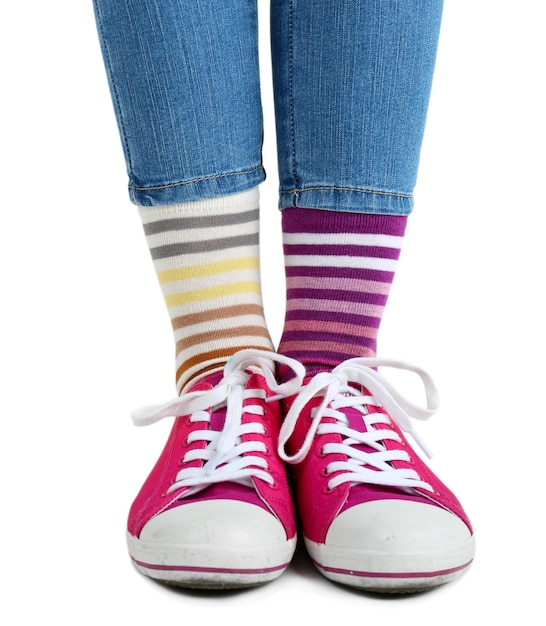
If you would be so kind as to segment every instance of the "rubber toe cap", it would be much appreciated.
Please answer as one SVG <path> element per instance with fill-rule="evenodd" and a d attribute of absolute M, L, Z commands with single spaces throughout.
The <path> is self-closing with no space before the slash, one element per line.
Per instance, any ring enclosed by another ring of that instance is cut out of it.
<path fill-rule="evenodd" d="M 455 515 L 437 506 L 406 500 L 380 500 L 356 505 L 342 512 L 333 522 L 327 534 L 326 544 L 349 548 L 396 553 L 417 551 L 422 552 L 434 551 L 439 548 L 443 550 L 458 546 L 468 541 L 472 535 L 465 523 Z"/>
<path fill-rule="evenodd" d="M 258 547 L 265 545 L 284 542 L 287 538 L 283 527 L 279 520 L 263 508 L 249 503 L 233 500 L 209 500 L 183 504 L 159 514 L 147 522 L 140 534 L 140 540 L 165 544 L 202 545 L 213 545 L 250 548 L 254 545 Z"/>

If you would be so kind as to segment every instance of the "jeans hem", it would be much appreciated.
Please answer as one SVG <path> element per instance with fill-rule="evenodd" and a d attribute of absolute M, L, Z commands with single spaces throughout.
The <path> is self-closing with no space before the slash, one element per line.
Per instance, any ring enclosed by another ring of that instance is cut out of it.
<path fill-rule="evenodd" d="M 293 207 L 319 209 L 334 211 L 394 215 L 408 215 L 412 212 L 414 205 L 414 200 L 411 194 L 364 189 L 358 189 L 330 186 L 303 189 L 294 189 L 287 191 L 281 190 L 278 207 L 280 210 Z"/>
<path fill-rule="evenodd" d="M 151 186 L 140 186 L 133 184 L 129 184 L 128 189 L 131 202 L 140 206 L 156 206 L 188 202 L 224 196 L 246 191 L 255 187 L 266 179 L 265 169 L 261 165 L 255 168 L 244 171 L 232 172 L 202 177 L 163 185 Z"/>

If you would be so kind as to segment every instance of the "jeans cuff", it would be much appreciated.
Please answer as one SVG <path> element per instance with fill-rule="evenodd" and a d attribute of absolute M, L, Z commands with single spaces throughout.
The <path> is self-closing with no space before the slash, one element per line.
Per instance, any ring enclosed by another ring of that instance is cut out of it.
<path fill-rule="evenodd" d="M 257 186 L 265 180 L 265 171 L 262 165 L 249 170 L 208 176 L 180 182 L 162 185 L 152 186 L 129 185 L 129 195 L 132 203 L 141 206 L 152 206 L 176 204 L 195 201 L 224 196 L 249 190 Z"/>
<path fill-rule="evenodd" d="M 397 215 L 408 215 L 412 212 L 414 204 L 413 195 L 393 192 L 355 189 L 339 187 L 328 187 L 324 186 L 286 191 L 280 191 L 279 209 L 283 209 L 293 207 L 321 209 L 335 211 Z"/>

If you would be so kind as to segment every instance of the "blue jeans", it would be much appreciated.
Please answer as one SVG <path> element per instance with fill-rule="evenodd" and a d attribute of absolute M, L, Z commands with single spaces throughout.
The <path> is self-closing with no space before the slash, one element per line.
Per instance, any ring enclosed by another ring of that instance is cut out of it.
<path fill-rule="evenodd" d="M 280 193 L 279 208 L 302 207 L 344 211 L 406 215 L 411 210 L 441 21 L 442 0 L 271 0 L 272 54 Z M 263 126 L 258 56 L 257 0 L 94 0 L 98 30 L 127 165 L 131 201 L 146 206 L 185 202 L 240 192 L 258 185 L 265 177 L 262 161 Z"/>

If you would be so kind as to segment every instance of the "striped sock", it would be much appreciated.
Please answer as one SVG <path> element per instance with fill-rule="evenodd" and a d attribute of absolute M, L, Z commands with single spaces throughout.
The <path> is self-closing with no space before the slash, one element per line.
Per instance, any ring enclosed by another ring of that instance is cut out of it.
<path fill-rule="evenodd" d="M 311 209 L 290 208 L 282 210 L 282 222 L 287 288 L 287 302 L 285 324 L 278 352 L 299 360 L 305 365 L 309 374 L 330 369 L 348 358 L 375 355 L 377 336 L 383 312 L 394 275 L 407 220 L 406 216 L 397 216 L 339 212 Z"/>
<path fill-rule="evenodd" d="M 177 388 L 180 393 L 190 381 L 205 373 L 221 370 L 228 358 L 241 349 L 248 348 L 271 350 L 272 344 L 265 323 L 261 292 L 259 260 L 259 229 L 258 189 L 218 198 L 180 204 L 139 208 L 148 244 L 170 316 L 176 342 L 176 374 Z"/>

